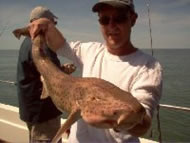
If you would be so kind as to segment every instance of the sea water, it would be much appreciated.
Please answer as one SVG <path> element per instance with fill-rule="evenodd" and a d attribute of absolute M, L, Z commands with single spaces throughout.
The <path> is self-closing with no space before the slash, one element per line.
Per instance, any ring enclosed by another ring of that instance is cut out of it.
<path fill-rule="evenodd" d="M 163 91 L 163 95 L 160 102 L 161 104 L 165 104 L 181 106 L 190 107 L 190 49 L 156 49 L 153 56 L 160 61 L 163 68 L 164 78 Z M 190 112 L 172 110 L 160 108 L 160 119 L 162 138 L 164 142 L 190 142 Z M 11 81 L 16 81 L 16 70 L 18 54 L 18 50 L 0 50 L 0 80 Z M 13 84 L 11 84 L 0 82 L 0 103 L 9 104 L 9 105 L 18 106 L 17 96 L 16 91 L 16 86 Z M 152 138 L 150 138 L 150 132 L 144 137 L 154 140 L 158 140 L 157 119 L 156 121 L 156 117 L 153 122 L 152 133 Z M 61 63 L 69 61 L 61 57 Z M 77 76 L 81 73 L 77 69 L 77 72 L 75 72 L 75 76 Z M 151 50 L 143 50 L 147 53 L 151 54 Z"/>

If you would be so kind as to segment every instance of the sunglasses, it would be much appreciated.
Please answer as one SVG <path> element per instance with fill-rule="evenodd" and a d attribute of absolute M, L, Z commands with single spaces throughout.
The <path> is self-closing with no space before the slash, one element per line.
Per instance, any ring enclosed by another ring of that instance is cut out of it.
<path fill-rule="evenodd" d="M 100 17 L 98 21 L 99 21 L 100 24 L 105 26 L 109 24 L 111 21 L 111 19 L 113 23 L 117 24 L 121 24 L 125 23 L 128 18 L 128 17 L 126 13 L 122 13 L 124 14 L 120 14 L 114 17 L 104 16 Z"/>

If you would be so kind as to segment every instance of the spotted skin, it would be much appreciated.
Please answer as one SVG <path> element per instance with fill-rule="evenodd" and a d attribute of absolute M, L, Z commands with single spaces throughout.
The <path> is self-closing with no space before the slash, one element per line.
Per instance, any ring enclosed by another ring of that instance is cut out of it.
<path fill-rule="evenodd" d="M 54 64 L 51 61 L 44 52 L 43 48 L 45 44 L 45 41 L 42 35 L 38 35 L 33 41 L 32 52 L 33 59 L 36 66 L 41 75 L 43 76 L 44 80 L 43 82 L 46 84 L 46 89 L 55 105 L 60 111 L 70 113 L 66 121 L 60 129 L 52 141 L 54 143 L 56 143 L 61 137 L 64 132 L 71 127 L 72 124 L 81 118 L 87 123 L 95 127 L 100 128 L 106 129 L 110 128 L 126 130 L 130 129 L 138 123 L 142 121 L 142 119 L 145 114 L 145 110 L 143 106 L 129 93 L 119 88 L 111 83 L 106 81 L 102 79 L 89 77 L 89 78 L 74 77 L 63 72 Z M 28 33 L 27 27 L 22 29 L 18 29 L 13 32 L 18 39 L 22 35 L 27 35 Z"/>

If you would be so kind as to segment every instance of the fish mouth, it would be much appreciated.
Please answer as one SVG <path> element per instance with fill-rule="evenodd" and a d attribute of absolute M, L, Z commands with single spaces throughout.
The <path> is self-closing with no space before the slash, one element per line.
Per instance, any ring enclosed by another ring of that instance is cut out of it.
<path fill-rule="evenodd" d="M 118 126 L 117 121 L 115 120 L 110 119 L 106 119 L 101 121 L 95 123 L 95 122 L 91 124 L 94 125 L 96 127 L 105 129 L 108 128 L 106 129 L 110 128 L 114 128 Z"/>
<path fill-rule="evenodd" d="M 118 125 L 116 120 L 108 119 L 107 119 L 103 121 L 103 126 L 106 128 L 113 128 L 118 126 L 116 125 Z"/>
<path fill-rule="evenodd" d="M 127 114 L 125 114 L 121 116 L 120 117 L 117 121 L 117 125 L 119 125 L 115 128 L 123 129 L 127 129 L 127 130 L 132 128 L 139 122 L 139 118 L 138 120 L 137 117 L 132 115 L 130 116 Z"/>
<path fill-rule="evenodd" d="M 108 124 L 113 125 L 117 123 L 115 120 L 108 119 L 102 122 Z"/>

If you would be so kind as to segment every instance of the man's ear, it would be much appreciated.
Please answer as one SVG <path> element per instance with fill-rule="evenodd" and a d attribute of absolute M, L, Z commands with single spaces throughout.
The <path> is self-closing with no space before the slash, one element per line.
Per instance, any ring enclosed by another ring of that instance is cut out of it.
<path fill-rule="evenodd" d="M 138 17 L 138 14 L 134 12 L 131 14 L 131 26 L 133 27 L 135 24 Z"/>

